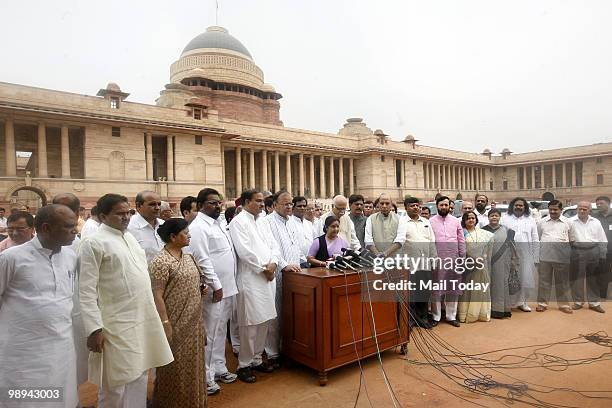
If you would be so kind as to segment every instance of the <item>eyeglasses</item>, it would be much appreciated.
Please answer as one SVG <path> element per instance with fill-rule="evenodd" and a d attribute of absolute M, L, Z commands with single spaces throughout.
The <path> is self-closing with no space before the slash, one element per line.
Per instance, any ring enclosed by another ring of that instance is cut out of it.
<path fill-rule="evenodd" d="M 7 232 L 22 232 L 31 229 L 31 227 L 8 227 L 7 230 Z"/>

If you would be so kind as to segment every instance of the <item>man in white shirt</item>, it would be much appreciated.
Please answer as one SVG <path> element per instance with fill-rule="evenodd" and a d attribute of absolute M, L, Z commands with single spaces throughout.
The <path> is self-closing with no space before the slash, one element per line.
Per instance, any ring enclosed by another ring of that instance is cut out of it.
<path fill-rule="evenodd" d="M 5 208 L 0 207 L 0 242 L 5 239 L 6 239 L 8 235 L 7 230 L 7 219 L 5 215 L 6 210 L 5 209 Z"/>
<path fill-rule="evenodd" d="M 432 277 L 431 270 L 432 265 L 426 259 L 438 257 L 435 242 L 435 235 L 428 220 L 420 216 L 421 210 L 420 200 L 415 197 L 409 197 L 404 200 L 404 206 L 408 216 L 403 219 L 405 234 L 405 242 L 403 248 L 403 252 L 413 260 L 422 259 L 417 270 L 410 271 L 411 275 L 410 279 L 416 283 L 418 290 L 411 291 L 410 306 L 411 321 L 420 327 L 430 329 L 432 326 L 428 318 L 428 306 L 431 294 L 431 290 L 421 289 L 420 282 L 430 282 Z"/>
<path fill-rule="evenodd" d="M 585 300 L 585 279 L 587 289 L 586 298 L 590 309 L 600 313 L 606 313 L 600 304 L 600 293 L 597 276 L 600 264 L 606 259 L 607 247 L 607 239 L 600 221 L 590 215 L 591 207 L 590 202 L 582 201 L 577 204 L 577 215 L 570 219 L 570 228 L 569 237 L 572 248 L 570 269 L 572 285 L 572 296 L 574 301 L 573 310 L 581 309 Z"/>
<path fill-rule="evenodd" d="M 232 313 L 236 295 L 238 291 L 236 283 L 236 259 L 231 240 L 222 222 L 221 211 L 222 201 L 218 192 L 210 188 L 206 188 L 200 191 L 196 200 L 199 211 L 189 228 L 191 239 L 188 250 L 194 257 L 202 272 L 207 286 L 211 289 L 204 299 L 203 318 L 206 331 L 207 343 L 205 348 L 207 379 L 207 391 L 208 395 L 216 394 L 220 389 L 217 380 L 226 384 L 234 382 L 237 378 L 236 374 L 230 373 L 226 366 L 225 349 L 227 325 Z"/>
<path fill-rule="evenodd" d="M 263 194 L 256 190 L 246 190 L 241 195 L 241 204 L 243 209 L 232 221 L 229 225 L 229 230 L 238 260 L 237 275 L 238 292 L 237 303 L 237 310 L 240 335 L 240 345 L 237 375 L 242 381 L 251 383 L 256 381 L 256 377 L 252 374 L 252 369 L 261 372 L 271 372 L 273 368 L 263 363 L 262 358 L 269 324 L 277 315 L 274 301 L 276 285 L 274 279 L 280 253 L 275 240 L 272 236 L 268 223 L 259 218 L 264 205 Z"/>
<path fill-rule="evenodd" d="M 521 290 L 515 295 L 511 297 L 515 305 L 524 312 L 532 312 L 526 300 L 532 297 L 535 287 L 535 275 L 539 261 L 539 239 L 536 222 L 531 216 L 529 206 L 524 198 L 517 197 L 511 201 L 508 207 L 508 213 L 502 219 L 502 225 L 515 231 L 515 241 L 520 264 L 519 265 L 519 275 L 521 283 Z"/>
<path fill-rule="evenodd" d="M 161 200 L 159 195 L 152 191 L 141 191 L 136 196 L 135 201 L 137 213 L 130 218 L 127 231 L 131 233 L 145 252 L 148 264 L 165 245 L 157 233 L 157 228 L 164 222 L 160 218 Z"/>
<path fill-rule="evenodd" d="M 99 407 L 145 408 L 147 391 L 147 373 L 149 369 L 165 365 L 174 360 L 154 301 L 145 253 L 136 240 L 127 230 L 128 225 L 129 205 L 126 197 L 115 194 L 106 194 L 99 199 L 97 204 L 102 224 L 98 232 L 82 241 L 79 249 L 80 263 L 80 299 L 83 321 L 87 335 L 87 345 L 90 350 L 89 365 L 90 381 L 99 386 Z"/>
<path fill-rule="evenodd" d="M 478 220 L 478 227 L 482 228 L 489 224 L 488 214 L 488 210 L 485 209 L 488 204 L 488 197 L 484 194 L 477 194 L 475 198 L 476 206 L 475 210 Z"/>
<path fill-rule="evenodd" d="M 7 249 L 0 256 L 0 384 L 6 388 L 42 387 L 49 388 L 62 388 L 63 402 L 47 401 L 44 406 L 74 408 L 78 403 L 75 345 L 72 329 L 73 294 L 77 264 L 76 254 L 69 247 L 76 235 L 77 216 L 66 206 L 53 204 L 43 207 L 38 211 L 35 221 L 37 236 L 23 245 Z"/>
<path fill-rule="evenodd" d="M 300 260 L 300 266 L 303 268 L 308 268 L 309 266 L 306 260 L 307 255 L 314 238 L 314 226 L 312 222 L 308 220 L 307 215 L 312 216 L 312 204 L 310 204 L 310 212 L 308 202 L 306 198 L 302 196 L 297 196 L 293 198 L 293 209 L 291 218 L 299 225 L 301 226 L 301 231 L 303 235 L 303 238 L 300 244 L 300 249 L 301 253 Z"/>
<path fill-rule="evenodd" d="M 179 208 L 182 216 L 190 225 L 196 217 L 199 211 L 197 207 L 197 201 L 196 197 L 191 196 L 187 196 L 181 200 Z"/>
<path fill-rule="evenodd" d="M 268 359 L 268 363 L 274 368 L 280 368 L 280 343 L 281 339 L 280 326 L 280 321 L 282 314 L 282 291 L 283 273 L 299 272 L 302 258 L 301 248 L 304 240 L 302 226 L 292 218 L 293 198 L 287 191 L 282 190 L 273 195 L 273 212 L 266 216 L 262 221 L 267 222 L 280 251 L 275 276 L 276 287 L 275 294 L 275 302 L 277 317 L 269 323 L 265 349 Z"/>
<path fill-rule="evenodd" d="M 367 218 L 365 226 L 365 233 L 364 242 L 368 250 L 373 253 L 385 257 L 389 257 L 394 255 L 402 246 L 406 238 L 405 226 L 405 222 L 400 222 L 400 218 L 396 213 L 391 211 L 392 207 L 392 203 L 389 195 L 383 194 L 378 198 L 379 207 L 380 211 Z"/>
<path fill-rule="evenodd" d="M 73 292 L 73 308 L 72 312 L 73 330 L 74 341 L 76 350 L 77 376 L 77 380 L 79 385 L 87 382 L 88 368 L 88 352 L 86 342 L 87 338 L 83 324 L 81 313 L 78 287 L 79 283 L 79 273 L 77 273 L 75 279 L 75 289 Z M 64 205 L 71 209 L 77 218 L 82 214 L 81 210 L 80 199 L 72 193 L 59 193 L 53 197 L 52 203 Z M 78 254 L 78 250 L 80 245 L 81 240 L 77 234 L 70 246 L 71 250 Z"/>
<path fill-rule="evenodd" d="M 95 233 L 99 229 L 100 223 L 98 217 L 98 213 L 97 206 L 93 206 L 90 211 L 90 218 L 87 219 L 80 233 L 81 239 L 83 239 Z"/>
<path fill-rule="evenodd" d="M 540 257 L 538 287 L 538 304 L 536 311 L 543 312 L 547 309 L 553 280 L 556 291 L 556 299 L 561 311 L 568 314 L 572 313 L 569 303 L 570 299 L 570 284 L 569 275 L 570 253 L 569 235 L 570 227 L 568 220 L 561 215 L 562 203 L 556 199 L 548 202 L 549 216 L 543 218 L 538 225 L 538 231 L 540 239 Z"/>
<path fill-rule="evenodd" d="M 340 230 L 339 235 L 350 245 L 351 249 L 356 250 L 360 249 L 360 244 L 356 234 L 354 225 L 349 216 L 346 212 L 348 207 L 348 202 L 347 198 L 341 195 L 338 195 L 333 198 L 332 210 L 322 215 L 319 220 L 315 225 L 315 238 L 324 235 L 323 229 L 325 221 L 328 217 L 333 215 L 340 220 Z"/>

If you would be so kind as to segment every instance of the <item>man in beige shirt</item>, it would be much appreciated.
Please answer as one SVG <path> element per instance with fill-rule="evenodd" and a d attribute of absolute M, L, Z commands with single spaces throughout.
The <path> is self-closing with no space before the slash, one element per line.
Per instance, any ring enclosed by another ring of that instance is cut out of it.
<path fill-rule="evenodd" d="M 550 296 L 551 286 L 554 278 L 557 302 L 561 311 L 571 315 L 572 311 L 569 304 L 570 296 L 569 275 L 570 253 L 569 235 L 570 227 L 568 220 L 561 215 L 562 203 L 556 199 L 548 202 L 549 216 L 543 218 L 537 227 L 540 239 L 540 257 L 538 287 L 538 301 L 537 312 L 543 312 L 547 309 Z"/>

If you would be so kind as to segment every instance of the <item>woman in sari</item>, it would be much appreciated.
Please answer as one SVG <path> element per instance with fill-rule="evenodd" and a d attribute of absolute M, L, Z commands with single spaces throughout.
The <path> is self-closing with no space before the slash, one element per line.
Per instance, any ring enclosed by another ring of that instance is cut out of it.
<path fill-rule="evenodd" d="M 157 368 L 153 398 L 153 407 L 200 408 L 207 407 L 207 402 L 204 347 L 205 343 L 205 335 L 202 317 L 202 295 L 206 293 L 206 287 L 201 285 L 199 269 L 192 255 L 183 253 L 182 248 L 188 245 L 190 240 L 187 221 L 183 219 L 171 218 L 158 228 L 158 234 L 166 244 L 149 266 L 155 303 L 175 360 L 166 366 Z"/>
<path fill-rule="evenodd" d="M 469 323 L 477 321 L 489 321 L 491 313 L 490 291 L 488 287 L 483 292 L 482 285 L 490 283 L 490 262 L 493 234 L 477 227 L 478 220 L 477 215 L 474 211 L 468 211 L 463 214 L 461 223 L 464 229 L 465 240 L 466 244 L 466 259 L 472 258 L 473 262 L 473 266 L 464 273 L 463 283 L 470 283 L 481 284 L 480 286 L 473 289 L 464 290 L 459 299 L 459 307 L 458 311 L 460 323 Z"/>
<path fill-rule="evenodd" d="M 341 248 L 349 248 L 349 244 L 344 239 L 338 235 L 340 228 L 340 220 L 334 216 L 329 216 L 324 221 L 324 226 L 323 230 L 325 234 L 314 240 L 308 252 L 307 261 L 314 267 L 326 267 L 326 261 L 338 255 L 342 255 Z"/>
<path fill-rule="evenodd" d="M 500 224 L 501 216 L 501 212 L 494 208 L 489 210 L 488 214 L 489 224 L 482 229 L 493 233 L 493 244 L 491 262 L 491 298 L 492 306 L 491 317 L 499 319 L 511 317 L 511 304 L 508 281 L 513 262 L 516 262 L 516 252 L 513 245 L 514 231 Z"/>

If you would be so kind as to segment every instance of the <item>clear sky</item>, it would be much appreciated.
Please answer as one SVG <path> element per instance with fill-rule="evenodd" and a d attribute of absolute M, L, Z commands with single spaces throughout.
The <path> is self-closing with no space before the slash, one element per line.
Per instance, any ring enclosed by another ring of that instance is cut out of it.
<path fill-rule="evenodd" d="M 612 0 L 435 0 L 370 1 L 350 0 L 219 0 L 219 23 L 246 46 L 264 72 L 266 81 L 282 94 L 280 115 L 286 126 L 336 133 L 348 117 L 362 117 L 372 130 L 379 128 L 396 140 L 412 133 L 422 144 L 474 152 L 489 148 L 496 153 L 505 147 L 518 152 L 612 141 Z M 215 0 L 152 1 L 124 1 L 33 0 L 0 2 L 0 51 L 0 81 L 16 83 L 93 95 L 110 81 L 117 82 L 133 101 L 152 104 L 169 79 L 169 67 L 191 39 L 215 23 Z"/>

